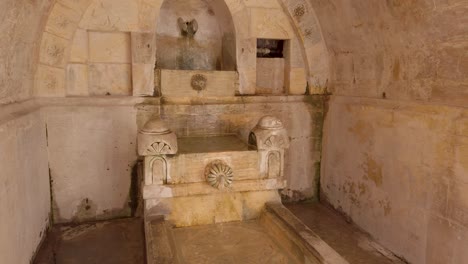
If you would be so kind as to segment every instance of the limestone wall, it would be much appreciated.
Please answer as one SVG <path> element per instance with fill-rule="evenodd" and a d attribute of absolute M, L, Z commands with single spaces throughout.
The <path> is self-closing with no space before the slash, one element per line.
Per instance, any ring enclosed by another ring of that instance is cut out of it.
<path fill-rule="evenodd" d="M 49 187 L 49 177 L 47 167 L 47 157 L 45 125 L 38 109 L 28 102 L 27 107 L 23 108 L 14 103 L 28 100 L 33 96 L 34 76 L 36 69 L 37 55 L 39 47 L 38 40 L 41 36 L 45 19 L 52 1 L 47 0 L 31 1 L 4 0 L 0 2 L 0 28 L 2 35 L 0 42 L 0 206 L 0 263 L 11 263 L 26 264 L 30 262 L 38 245 L 45 235 L 45 231 L 49 223 L 50 202 Z"/>
<path fill-rule="evenodd" d="M 20 115 L 11 107 L 2 106 L 0 110 L 0 206 L 0 263 L 29 264 L 38 245 L 45 235 L 49 223 L 50 203 L 49 180 L 47 161 L 46 130 L 40 111 L 34 106 L 23 109 Z M 6 113 L 11 114 L 7 118 Z"/>
<path fill-rule="evenodd" d="M 38 40 L 41 36 L 43 29 L 43 25 L 47 15 L 48 9 L 52 1 L 51 0 L 29 1 L 3 0 L 0 4 L 0 17 L 2 21 L 0 28 L 3 37 L 0 40 L 0 105 L 25 100 L 32 97 L 34 84 L 34 74 L 36 70 L 37 52 L 39 47 Z"/>
<path fill-rule="evenodd" d="M 467 1 L 377 1 L 373 2 L 337 0 L 329 1 L 311 0 L 322 27 L 325 40 L 329 49 L 332 68 L 332 79 L 331 90 L 333 94 L 326 119 L 321 186 L 322 198 L 347 215 L 362 228 L 378 239 L 380 243 L 412 263 L 467 263 L 468 231 L 468 196 L 468 154 L 467 135 L 468 75 L 467 28 L 468 6 Z"/>

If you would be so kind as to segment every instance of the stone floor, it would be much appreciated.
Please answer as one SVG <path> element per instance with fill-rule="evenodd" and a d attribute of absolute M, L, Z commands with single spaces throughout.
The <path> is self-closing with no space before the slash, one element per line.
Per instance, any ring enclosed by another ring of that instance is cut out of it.
<path fill-rule="evenodd" d="M 266 234 L 264 229 L 255 221 L 240 222 L 193 227 L 174 229 L 175 244 L 178 245 L 178 252 L 180 263 L 195 264 L 207 264 L 212 263 L 235 264 L 241 263 L 248 264 L 271 264 L 296 263 L 288 257 L 287 253 L 281 250 L 270 237 Z"/>
<path fill-rule="evenodd" d="M 73 226 L 66 226 L 54 227 L 41 248 L 33 264 L 137 264 L 145 263 L 145 252 L 143 224 L 141 219 L 123 219 L 118 220 Z M 177 254 L 182 263 L 294 263 L 288 257 L 269 237 L 256 221 L 174 229 L 173 234 L 176 241 L 180 246 Z M 306 204 L 286 205 L 292 212 L 342 256 L 352 264 L 377 264 L 404 263 L 373 241 L 356 227 L 348 222 L 339 214 L 318 203 Z"/>
<path fill-rule="evenodd" d="M 314 232 L 336 251 L 349 262 L 353 264 L 377 264 L 406 263 L 395 257 L 391 252 L 382 247 L 371 239 L 368 235 L 359 230 L 356 226 L 347 222 L 343 216 L 319 203 L 306 203 L 302 204 L 290 204 L 285 206 Z"/>
<path fill-rule="evenodd" d="M 140 264 L 145 263 L 145 248 L 143 224 L 142 219 L 123 219 L 118 220 L 73 226 L 68 226 L 54 227 L 39 251 L 33 264 Z"/>

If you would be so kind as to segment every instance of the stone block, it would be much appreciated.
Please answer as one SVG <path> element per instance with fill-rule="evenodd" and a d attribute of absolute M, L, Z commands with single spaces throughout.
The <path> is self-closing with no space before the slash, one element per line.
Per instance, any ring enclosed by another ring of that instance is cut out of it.
<path fill-rule="evenodd" d="M 284 94 L 285 89 L 285 66 L 285 62 L 283 58 L 257 58 L 257 62 L 256 65 L 257 69 L 256 84 L 256 94 Z"/>
<path fill-rule="evenodd" d="M 154 64 L 132 64 L 132 71 L 133 93 L 134 96 L 153 96 L 155 92 L 154 77 Z"/>
<path fill-rule="evenodd" d="M 468 183 L 468 137 L 463 137 L 461 136 L 456 139 L 456 144 L 454 147 L 455 156 L 454 159 L 454 174 L 455 178 L 463 182 Z"/>
<path fill-rule="evenodd" d="M 253 38 L 248 38 L 250 39 L 244 39 L 240 41 L 239 42 L 238 46 L 239 44 L 238 50 L 240 51 L 238 55 L 238 62 L 239 68 L 255 68 L 256 66 L 257 43 L 257 39 Z"/>
<path fill-rule="evenodd" d="M 80 13 L 73 9 L 65 6 L 57 2 L 53 7 L 51 12 L 48 18 L 46 27 L 46 31 L 58 36 L 62 37 L 66 39 L 71 39 L 73 36 L 78 23 L 80 19 Z"/>
<path fill-rule="evenodd" d="M 221 96 L 235 96 L 235 89 L 236 73 L 232 71 L 195 71 L 173 70 L 161 70 L 161 90 L 163 96 L 174 97 L 197 97 L 204 96 L 202 97 Z"/>
<path fill-rule="evenodd" d="M 250 37 L 254 38 L 277 39 L 290 39 L 294 37 L 294 32 L 290 24 L 290 22 L 281 9 L 250 8 L 251 23 L 250 26 Z"/>
<path fill-rule="evenodd" d="M 282 8 L 279 3 L 278 1 L 272 0 L 243 0 L 244 3 L 247 8 L 255 8 L 274 9 L 280 9 Z"/>
<path fill-rule="evenodd" d="M 131 95 L 132 93 L 131 64 L 89 64 L 89 75 L 90 95 Z"/>
<path fill-rule="evenodd" d="M 156 31 L 156 24 L 160 9 L 161 1 L 159 1 L 160 3 L 159 4 L 155 3 L 147 3 L 143 1 L 139 3 L 138 17 L 139 21 L 138 30 L 140 32 L 145 32 L 152 33 Z M 153 5 L 157 5 L 156 7 Z"/>
<path fill-rule="evenodd" d="M 88 65 L 84 64 L 69 64 L 67 67 L 67 90 L 66 94 L 72 96 L 89 96 L 88 79 Z"/>
<path fill-rule="evenodd" d="M 130 48 L 131 46 L 130 37 L 129 33 L 125 33 L 121 32 L 117 33 L 101 32 L 89 32 L 89 58 L 90 62 L 101 63 L 131 63 L 131 52 Z"/>
<path fill-rule="evenodd" d="M 78 11 L 82 11 L 80 13 L 86 10 L 91 2 L 93 1 L 91 0 L 58 0 L 59 3 L 61 3 L 66 6 L 74 9 Z"/>
<path fill-rule="evenodd" d="M 156 47 L 155 38 L 155 33 L 147 33 L 131 32 L 131 37 L 132 62 L 132 63 L 151 64 L 155 64 L 156 57 L 155 54 Z"/>
<path fill-rule="evenodd" d="M 103 31 L 117 31 L 126 32 L 139 31 L 139 6 L 138 1 L 128 0 L 97 0 L 92 2 L 84 14 L 79 24 L 79 28 L 85 28 L 90 30 Z"/>
<path fill-rule="evenodd" d="M 40 97 L 61 97 L 65 96 L 65 70 L 44 65 L 40 64 L 38 67 L 35 78 L 35 94 Z"/>
<path fill-rule="evenodd" d="M 239 77 L 239 93 L 243 95 L 251 95 L 255 94 L 256 88 L 256 77 L 257 75 L 256 68 L 240 68 L 238 69 Z"/>
<path fill-rule="evenodd" d="M 286 83 L 288 94 L 297 95 L 302 95 L 306 93 L 307 83 L 307 78 L 306 73 L 304 68 L 292 68 L 287 76 Z"/>
<path fill-rule="evenodd" d="M 86 63 L 88 60 L 89 48 L 89 44 L 88 33 L 86 30 L 82 29 L 77 29 L 71 45 L 69 61 L 72 62 Z"/>
<path fill-rule="evenodd" d="M 50 33 L 44 32 L 42 39 L 40 51 L 40 62 L 47 65 L 60 68 L 64 68 L 65 67 L 67 52 L 68 51 L 69 41 L 63 38 L 58 37 Z"/>
<path fill-rule="evenodd" d="M 236 37 L 239 41 L 240 40 L 251 38 L 250 29 L 251 31 L 250 23 L 251 19 L 249 10 L 244 8 L 240 11 L 232 15 L 234 22 L 236 26 Z"/>
<path fill-rule="evenodd" d="M 259 175 L 258 167 L 259 167 L 258 153 L 255 151 L 244 151 L 242 152 L 230 152 L 202 153 L 180 154 L 173 158 L 169 158 L 168 161 L 172 169 L 169 181 L 174 184 L 179 184 L 201 182 L 205 182 L 205 170 L 207 165 L 216 160 L 222 160 L 232 168 L 235 174 L 234 181 L 254 179 L 258 179 Z"/>
<path fill-rule="evenodd" d="M 153 203 L 147 209 L 148 215 L 165 215 L 166 219 L 170 221 L 177 227 L 182 227 L 212 224 L 227 222 L 247 220 L 252 220 L 259 217 L 266 202 L 280 202 L 279 194 L 275 191 L 244 192 L 242 193 L 221 193 L 213 195 L 203 195 L 161 199 L 159 202 Z"/>
<path fill-rule="evenodd" d="M 305 66 L 304 58 L 303 53 L 303 49 L 297 37 L 292 39 L 288 41 L 285 41 L 283 50 L 283 54 L 284 56 L 286 65 L 291 68 L 304 68 Z"/>

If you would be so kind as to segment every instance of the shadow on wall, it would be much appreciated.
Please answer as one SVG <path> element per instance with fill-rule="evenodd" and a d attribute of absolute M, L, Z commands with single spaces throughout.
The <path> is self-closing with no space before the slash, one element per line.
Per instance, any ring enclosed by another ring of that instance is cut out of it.
<path fill-rule="evenodd" d="M 162 5 L 156 31 L 157 52 L 156 57 L 156 67 L 161 69 L 192 70 L 235 70 L 235 58 L 236 54 L 235 37 L 235 33 L 231 15 L 225 3 L 221 0 L 208 3 L 204 0 L 173 0 L 171 1 L 165 1 Z"/>

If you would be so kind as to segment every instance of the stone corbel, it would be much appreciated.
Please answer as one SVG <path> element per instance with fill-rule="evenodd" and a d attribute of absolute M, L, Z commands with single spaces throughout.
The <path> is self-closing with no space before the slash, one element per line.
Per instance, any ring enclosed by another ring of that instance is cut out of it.
<path fill-rule="evenodd" d="M 260 156 L 260 169 L 260 177 L 265 178 L 283 178 L 284 162 L 284 150 L 289 148 L 289 139 L 287 132 L 282 123 L 278 118 L 271 116 L 264 116 L 259 121 L 256 127 L 251 132 L 249 138 L 249 145 L 257 150 Z"/>
<path fill-rule="evenodd" d="M 165 155 L 174 155 L 178 152 L 177 138 L 175 134 L 169 129 L 161 119 L 158 118 L 148 121 L 138 134 L 138 154 L 144 157 L 144 185 L 161 185 L 167 183 L 169 176 L 169 164 Z"/>

